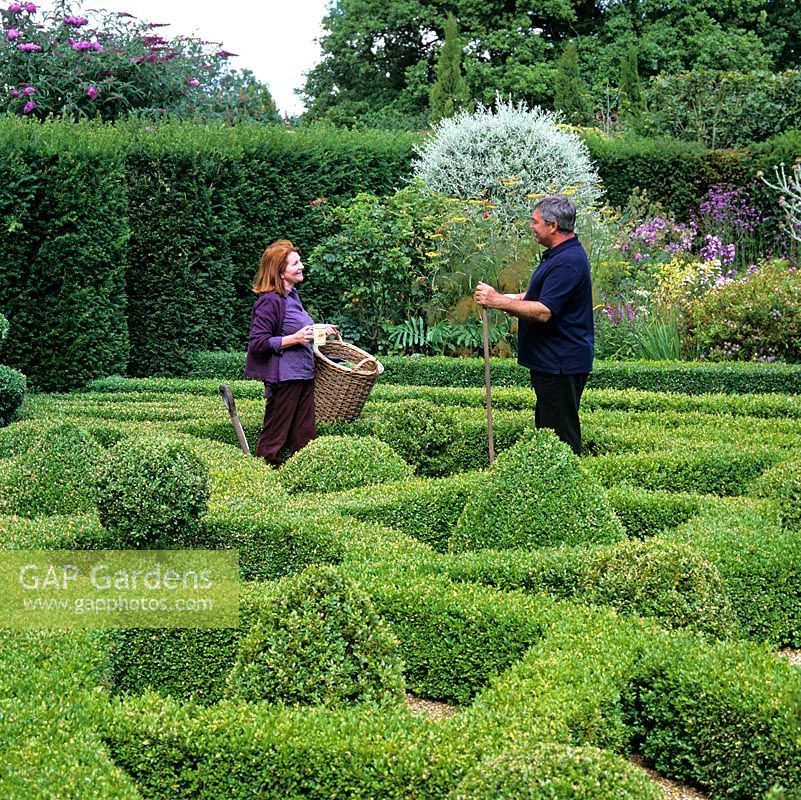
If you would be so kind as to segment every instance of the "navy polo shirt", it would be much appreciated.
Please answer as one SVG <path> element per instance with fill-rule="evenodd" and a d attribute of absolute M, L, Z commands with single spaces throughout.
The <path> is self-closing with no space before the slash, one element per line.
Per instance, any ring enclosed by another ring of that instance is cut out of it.
<path fill-rule="evenodd" d="M 519 317 L 518 326 L 518 363 L 536 371 L 554 374 L 582 374 L 591 372 L 594 352 L 594 336 L 591 281 L 588 256 L 576 235 L 545 252 L 531 279 L 524 299 L 538 301 L 548 307 L 553 316 L 545 323 Z"/>

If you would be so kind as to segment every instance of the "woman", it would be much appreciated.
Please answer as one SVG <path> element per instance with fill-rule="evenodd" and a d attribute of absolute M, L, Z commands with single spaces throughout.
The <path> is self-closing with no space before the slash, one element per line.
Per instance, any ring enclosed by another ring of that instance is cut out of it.
<path fill-rule="evenodd" d="M 265 418 L 255 453 L 273 467 L 281 465 L 280 453 L 285 447 L 291 453 L 297 452 L 316 436 L 314 397 L 314 356 L 310 344 L 314 339 L 313 322 L 301 303 L 296 286 L 304 279 L 304 268 L 297 249 L 286 239 L 270 244 L 263 253 L 253 286 L 257 298 L 253 308 L 244 376 L 264 381 L 266 402 Z M 326 335 L 336 335 L 335 326 L 326 326 Z"/>

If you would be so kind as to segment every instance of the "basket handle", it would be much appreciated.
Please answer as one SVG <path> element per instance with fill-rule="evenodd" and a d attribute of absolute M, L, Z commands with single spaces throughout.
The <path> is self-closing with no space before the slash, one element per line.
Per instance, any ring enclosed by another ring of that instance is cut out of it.
<path fill-rule="evenodd" d="M 368 356 L 363 359 L 352 367 L 352 371 L 356 371 L 366 363 L 366 362 L 371 361 L 375 362 L 377 360 L 372 356 Z"/>

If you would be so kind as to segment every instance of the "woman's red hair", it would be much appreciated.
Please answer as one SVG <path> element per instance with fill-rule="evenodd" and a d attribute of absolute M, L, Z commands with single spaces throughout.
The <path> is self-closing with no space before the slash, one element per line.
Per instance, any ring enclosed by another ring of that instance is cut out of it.
<path fill-rule="evenodd" d="M 255 276 L 252 288 L 253 292 L 257 294 L 273 291 L 284 297 L 287 293 L 283 285 L 282 273 L 286 265 L 287 259 L 290 253 L 300 251 L 288 240 L 279 240 L 269 245 L 262 255 L 259 268 Z"/>

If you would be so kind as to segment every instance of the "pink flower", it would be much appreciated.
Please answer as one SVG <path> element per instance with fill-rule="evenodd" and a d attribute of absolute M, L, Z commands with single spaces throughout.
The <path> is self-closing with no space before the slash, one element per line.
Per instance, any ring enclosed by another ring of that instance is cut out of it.
<path fill-rule="evenodd" d="M 186 83 L 191 86 L 195 87 L 201 85 L 199 80 L 194 77 L 189 77 L 191 78 L 187 78 Z"/>
<path fill-rule="evenodd" d="M 90 100 L 94 101 L 96 99 L 98 92 L 97 88 L 94 86 L 90 86 L 86 89 L 86 93 Z"/>
<path fill-rule="evenodd" d="M 219 50 L 217 54 L 220 58 L 225 58 L 238 56 L 238 54 L 234 53 L 224 50 Z"/>
<path fill-rule="evenodd" d="M 14 40 L 19 38 L 20 34 L 19 30 L 15 28 L 9 28 L 7 32 L 7 36 L 8 40 Z"/>
<path fill-rule="evenodd" d="M 68 38 L 68 42 L 74 50 L 81 51 L 95 50 L 101 52 L 103 51 L 103 46 L 98 42 L 93 42 L 84 40 L 76 41 Z"/>
<path fill-rule="evenodd" d="M 37 7 L 34 3 L 30 2 L 26 2 L 23 6 L 24 10 L 31 14 L 35 13 L 37 9 Z"/>
<path fill-rule="evenodd" d="M 15 89 L 12 89 L 9 93 L 11 97 L 15 98 L 19 98 L 21 95 L 19 91 Z"/>
<path fill-rule="evenodd" d="M 9 5 L 8 11 L 12 13 L 21 13 L 23 9 L 22 5 L 18 3 L 13 3 Z"/>
<path fill-rule="evenodd" d="M 22 43 L 17 46 L 19 51 L 28 52 L 38 52 L 42 50 L 41 46 L 37 44 L 33 43 Z"/>
<path fill-rule="evenodd" d="M 33 110 L 37 108 L 37 104 L 33 100 L 29 100 L 25 105 L 23 109 L 23 114 L 30 114 Z"/>
<path fill-rule="evenodd" d="M 66 16 L 63 20 L 63 24 L 75 27 L 81 27 L 89 23 L 87 18 L 72 16 Z"/>
<path fill-rule="evenodd" d="M 32 94 L 36 93 L 37 89 L 31 85 L 27 86 L 22 90 L 22 94 L 26 96 L 27 97 L 31 95 Z"/>

